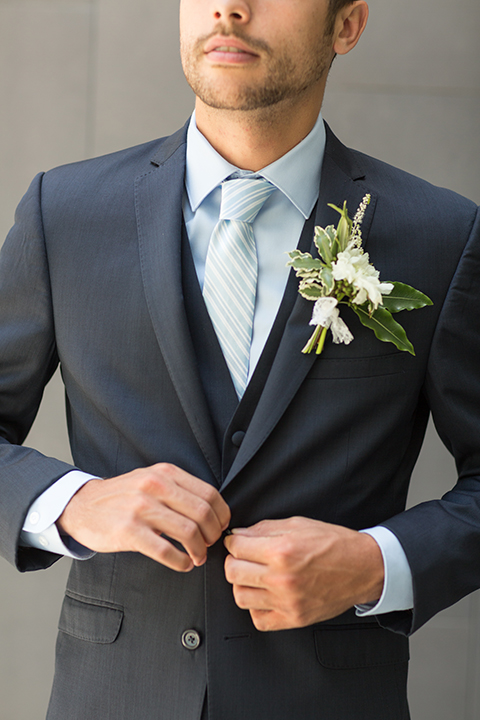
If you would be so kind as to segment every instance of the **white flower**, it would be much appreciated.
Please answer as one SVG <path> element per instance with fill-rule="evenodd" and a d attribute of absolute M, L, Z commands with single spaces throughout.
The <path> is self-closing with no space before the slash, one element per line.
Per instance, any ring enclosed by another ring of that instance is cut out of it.
<path fill-rule="evenodd" d="M 379 279 L 379 273 L 369 261 L 368 253 L 364 253 L 361 248 L 349 245 L 345 251 L 338 253 L 336 261 L 332 263 L 332 272 L 333 278 L 337 281 L 345 281 L 356 289 L 357 293 L 352 300 L 355 304 L 363 305 L 368 299 L 375 310 L 376 308 L 383 303 L 382 295 L 389 294 L 392 290 L 394 286 L 390 283 L 381 283 Z"/>
<path fill-rule="evenodd" d="M 343 343 L 348 344 L 353 340 L 353 336 L 344 321 L 340 318 L 339 311 L 337 307 L 338 301 L 332 297 L 323 297 L 316 301 L 314 306 L 310 325 L 321 326 L 331 330 L 333 338 L 333 342 L 337 344 Z"/>

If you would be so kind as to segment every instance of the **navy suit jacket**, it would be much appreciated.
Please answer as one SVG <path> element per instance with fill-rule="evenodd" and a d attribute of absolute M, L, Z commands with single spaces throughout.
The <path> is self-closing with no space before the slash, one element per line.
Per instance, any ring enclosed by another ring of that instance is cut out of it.
<path fill-rule="evenodd" d="M 329 131 L 315 224 L 336 223 L 338 216 L 327 204 L 347 205 L 352 214 L 367 191 L 372 197 L 362 227 L 365 246 L 383 279 L 406 282 L 430 295 L 434 305 L 399 317 L 416 349 L 414 357 L 378 340 L 351 315 L 344 316 L 356 339 L 348 347 L 327 342 L 321 357 L 300 353 L 309 335 L 312 304 L 298 296 L 293 275 L 274 330 L 243 400 L 237 407 L 226 367 L 200 295 L 187 245 L 182 245 L 185 129 L 170 137 L 101 158 L 59 168 L 36 178 L 19 206 L 15 224 L 3 248 L 0 267 L 0 489 L 0 550 L 21 571 L 47 567 L 58 558 L 46 552 L 18 547 L 18 537 L 29 505 L 71 467 L 21 446 L 38 407 L 45 385 L 59 362 L 65 385 L 70 442 L 76 467 L 104 478 L 161 461 L 171 462 L 219 488 L 232 510 L 232 526 L 248 526 L 262 519 L 302 515 L 358 529 L 382 523 L 399 537 L 413 572 L 415 610 L 362 620 L 351 611 L 330 621 L 294 631 L 257 633 L 248 613 L 237 608 L 222 569 L 225 553 L 221 540 L 210 550 L 207 564 L 184 576 L 135 553 L 99 554 L 89 561 L 73 563 L 61 616 L 56 673 L 48 719 L 198 720 L 207 688 L 209 720 L 292 718 L 331 720 L 396 720 L 409 718 L 405 692 L 409 634 L 441 610 L 480 586 L 480 332 L 480 236 L 477 207 L 467 200 L 345 147 Z M 410 476 L 421 446 L 430 411 L 445 444 L 456 458 L 459 480 L 447 495 L 404 512 Z M 191 627 L 202 641 L 195 651 L 184 648 L 181 634 Z"/>

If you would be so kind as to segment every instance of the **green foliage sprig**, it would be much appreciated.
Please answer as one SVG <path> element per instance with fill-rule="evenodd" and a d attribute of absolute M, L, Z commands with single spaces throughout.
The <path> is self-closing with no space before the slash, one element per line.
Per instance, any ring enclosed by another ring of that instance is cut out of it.
<path fill-rule="evenodd" d="M 409 340 L 403 327 L 393 318 L 393 314 L 405 310 L 411 310 L 434 304 L 428 296 L 410 286 L 400 282 L 381 282 L 378 272 L 369 260 L 369 256 L 362 248 L 361 225 L 371 197 L 368 193 L 363 199 L 353 219 L 349 218 L 346 201 L 341 209 L 334 205 L 329 205 L 341 215 L 336 229 L 332 224 L 325 228 L 315 227 L 314 241 L 319 254 L 318 259 L 297 249 L 290 252 L 287 265 L 292 266 L 300 279 L 299 292 L 304 298 L 315 302 L 310 324 L 316 328 L 302 352 L 309 353 L 315 349 L 318 355 L 322 352 L 328 330 L 332 332 L 333 342 L 349 344 L 354 337 L 340 315 L 338 305 L 346 305 L 354 311 L 363 325 L 373 330 L 379 340 L 392 343 L 400 350 L 415 354 L 413 346 Z"/>

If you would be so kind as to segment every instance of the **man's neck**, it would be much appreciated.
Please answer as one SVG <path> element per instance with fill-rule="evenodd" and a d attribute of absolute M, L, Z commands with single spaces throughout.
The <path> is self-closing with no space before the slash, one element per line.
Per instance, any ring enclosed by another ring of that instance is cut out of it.
<path fill-rule="evenodd" d="M 289 107 L 284 104 L 253 111 L 220 110 L 209 107 L 197 99 L 196 106 L 196 122 L 199 130 L 219 154 L 232 164 L 239 168 L 256 172 L 269 165 L 287 153 L 307 136 L 314 126 L 321 108 L 321 102 L 305 104 L 299 107 L 298 102 Z"/>

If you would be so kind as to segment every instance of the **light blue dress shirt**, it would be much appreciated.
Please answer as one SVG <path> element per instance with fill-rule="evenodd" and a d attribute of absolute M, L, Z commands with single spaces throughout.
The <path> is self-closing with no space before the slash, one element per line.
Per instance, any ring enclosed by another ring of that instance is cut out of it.
<path fill-rule="evenodd" d="M 205 264 L 210 238 L 219 218 L 221 195 L 220 183 L 232 174 L 242 177 L 259 175 L 267 179 L 277 188 L 265 203 L 253 224 L 258 260 L 258 278 L 249 371 L 250 380 L 274 321 L 283 296 L 290 269 L 287 265 L 287 253 L 296 247 L 305 221 L 309 217 L 318 197 L 318 191 L 325 144 L 325 127 L 320 117 L 311 133 L 298 145 L 287 154 L 258 173 L 243 171 L 232 165 L 216 152 L 197 128 L 194 115 L 189 127 L 187 141 L 186 186 L 183 209 L 187 232 L 200 285 L 203 289 Z"/>
<path fill-rule="evenodd" d="M 269 334 L 281 302 L 290 270 L 286 265 L 288 252 L 297 246 L 305 221 L 310 215 L 317 200 L 326 138 L 321 114 L 309 135 L 288 153 L 256 174 L 242 170 L 232 165 L 219 155 L 198 130 L 193 115 L 188 130 L 187 143 L 185 191 L 183 205 L 184 218 L 199 283 L 203 287 L 205 263 L 211 234 L 219 218 L 221 194 L 220 183 L 230 176 L 259 175 L 267 179 L 277 188 L 266 202 L 253 224 L 258 256 L 258 280 L 249 371 L 250 380 Z M 59 480 L 34 502 L 27 515 L 21 538 L 24 544 L 81 559 L 87 559 L 92 556 L 91 552 L 68 539 L 60 538 L 55 523 L 71 497 L 92 476 L 73 470 Z M 394 533 L 383 527 L 375 527 L 364 531 L 373 536 L 380 547 L 385 567 L 385 581 L 382 595 L 378 603 L 357 608 L 357 614 L 370 615 L 413 608 L 413 593 L 411 572 L 404 552 Z"/>

